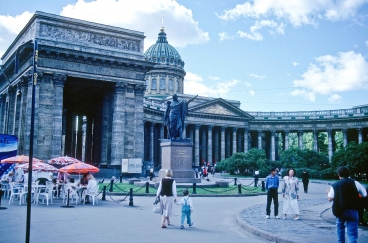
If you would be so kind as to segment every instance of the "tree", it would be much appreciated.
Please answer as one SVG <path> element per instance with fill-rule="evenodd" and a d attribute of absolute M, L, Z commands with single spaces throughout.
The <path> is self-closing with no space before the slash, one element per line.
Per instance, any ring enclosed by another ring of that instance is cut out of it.
<path fill-rule="evenodd" d="M 368 170 L 368 142 L 361 143 L 356 145 L 356 142 L 350 142 L 345 148 L 338 151 L 333 154 L 331 161 L 331 166 L 334 172 L 338 168 L 336 167 L 343 166 L 348 166 L 350 170 L 350 175 L 360 180 L 360 179 L 367 178 Z"/>
<path fill-rule="evenodd" d="M 318 153 L 313 150 L 302 150 L 298 148 L 290 148 L 290 149 L 283 151 L 280 157 L 280 161 L 284 169 L 285 168 L 307 168 L 317 170 L 322 170 L 328 167 L 329 167 L 328 157 L 323 154 Z"/>

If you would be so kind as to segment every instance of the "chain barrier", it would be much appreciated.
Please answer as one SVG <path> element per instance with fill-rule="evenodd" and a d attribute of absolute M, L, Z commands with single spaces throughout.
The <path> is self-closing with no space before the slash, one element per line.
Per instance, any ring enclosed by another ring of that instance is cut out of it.
<path fill-rule="evenodd" d="M 204 188 L 200 188 L 203 190 L 209 192 L 218 194 L 221 193 L 230 191 L 235 190 L 238 188 L 230 188 L 226 190 L 220 191 L 214 191 Z"/>

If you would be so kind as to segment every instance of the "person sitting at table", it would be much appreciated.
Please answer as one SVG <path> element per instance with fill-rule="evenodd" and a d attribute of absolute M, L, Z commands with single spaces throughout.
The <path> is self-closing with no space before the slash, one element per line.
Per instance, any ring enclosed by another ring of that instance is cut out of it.
<path fill-rule="evenodd" d="M 95 179 L 92 174 L 88 174 L 87 176 L 88 182 L 86 190 L 86 194 L 87 194 L 92 191 L 97 184 L 97 183 Z M 86 195 L 85 198 L 85 204 L 89 204 L 90 203 L 89 198 L 90 197 Z"/>
<path fill-rule="evenodd" d="M 82 186 L 86 186 L 88 184 L 88 180 L 87 177 L 89 173 L 85 173 L 87 174 L 83 174 L 83 176 L 80 180 L 79 185 Z"/>
<path fill-rule="evenodd" d="M 36 182 L 38 181 L 38 185 L 46 185 L 46 182 L 50 181 L 46 178 L 41 177 L 37 179 Z"/>
<path fill-rule="evenodd" d="M 14 173 L 15 172 L 11 171 L 7 174 L 6 179 L 6 181 L 9 183 L 13 182 L 13 177 Z"/>

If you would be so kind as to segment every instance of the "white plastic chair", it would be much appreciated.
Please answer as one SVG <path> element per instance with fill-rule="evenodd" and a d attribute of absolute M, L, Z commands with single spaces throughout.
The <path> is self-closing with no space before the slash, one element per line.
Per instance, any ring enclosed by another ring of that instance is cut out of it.
<path fill-rule="evenodd" d="M 39 188 L 37 195 L 36 202 L 38 205 L 39 201 L 39 197 L 42 196 L 43 198 L 42 203 L 44 203 L 45 198 L 46 200 L 46 204 L 47 206 L 50 198 L 51 205 L 54 202 L 52 200 L 53 196 L 53 185 L 50 181 L 50 183 L 46 183 L 46 188 Z"/>
<path fill-rule="evenodd" d="M 9 198 L 10 194 L 10 187 L 9 183 L 1 183 L 1 188 L 3 192 L 4 198 Z"/>
<path fill-rule="evenodd" d="M 13 182 L 11 183 L 9 183 L 10 189 L 10 193 L 9 204 L 10 204 L 15 200 L 13 199 L 18 198 L 19 202 L 19 205 L 21 205 L 21 198 L 23 194 L 23 188 L 15 186 L 15 183 Z"/>
<path fill-rule="evenodd" d="M 37 196 L 38 188 L 37 189 L 38 183 L 38 181 L 34 182 L 32 182 L 31 193 L 31 200 L 35 201 L 34 202 L 35 205 L 36 203 L 36 201 L 34 200 Z M 28 194 L 28 183 L 26 183 L 25 185 L 24 183 L 24 188 L 20 196 L 20 206 L 22 202 L 22 198 L 25 203 L 26 201 L 26 197 Z"/>
<path fill-rule="evenodd" d="M 96 200 L 96 204 L 98 204 L 98 197 L 97 197 L 98 195 L 99 185 L 97 185 L 95 186 L 89 190 L 87 190 L 85 195 L 88 196 L 89 196 L 92 198 L 92 202 L 93 206 L 95 204 L 95 200 Z M 85 196 L 83 200 L 83 201 L 85 205 Z"/>
<path fill-rule="evenodd" d="M 69 201 L 70 199 L 72 203 L 74 198 L 76 205 L 78 202 L 79 197 L 77 192 L 76 189 L 75 189 L 71 186 L 73 185 L 67 184 L 64 185 L 63 196 L 63 203 L 65 202 L 67 205 L 68 195 L 68 190 L 69 192 Z"/>

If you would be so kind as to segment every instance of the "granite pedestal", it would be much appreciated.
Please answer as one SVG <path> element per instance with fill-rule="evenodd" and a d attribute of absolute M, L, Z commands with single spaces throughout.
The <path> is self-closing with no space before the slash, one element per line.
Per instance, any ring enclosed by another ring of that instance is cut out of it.
<path fill-rule="evenodd" d="M 192 156 L 193 144 L 190 139 L 176 140 L 162 139 L 160 144 L 162 152 L 162 168 L 159 172 L 159 177 L 160 179 L 165 177 L 167 168 L 173 170 L 173 179 L 178 183 L 201 183 L 201 178 L 195 178 L 195 173 L 192 168 Z"/>

